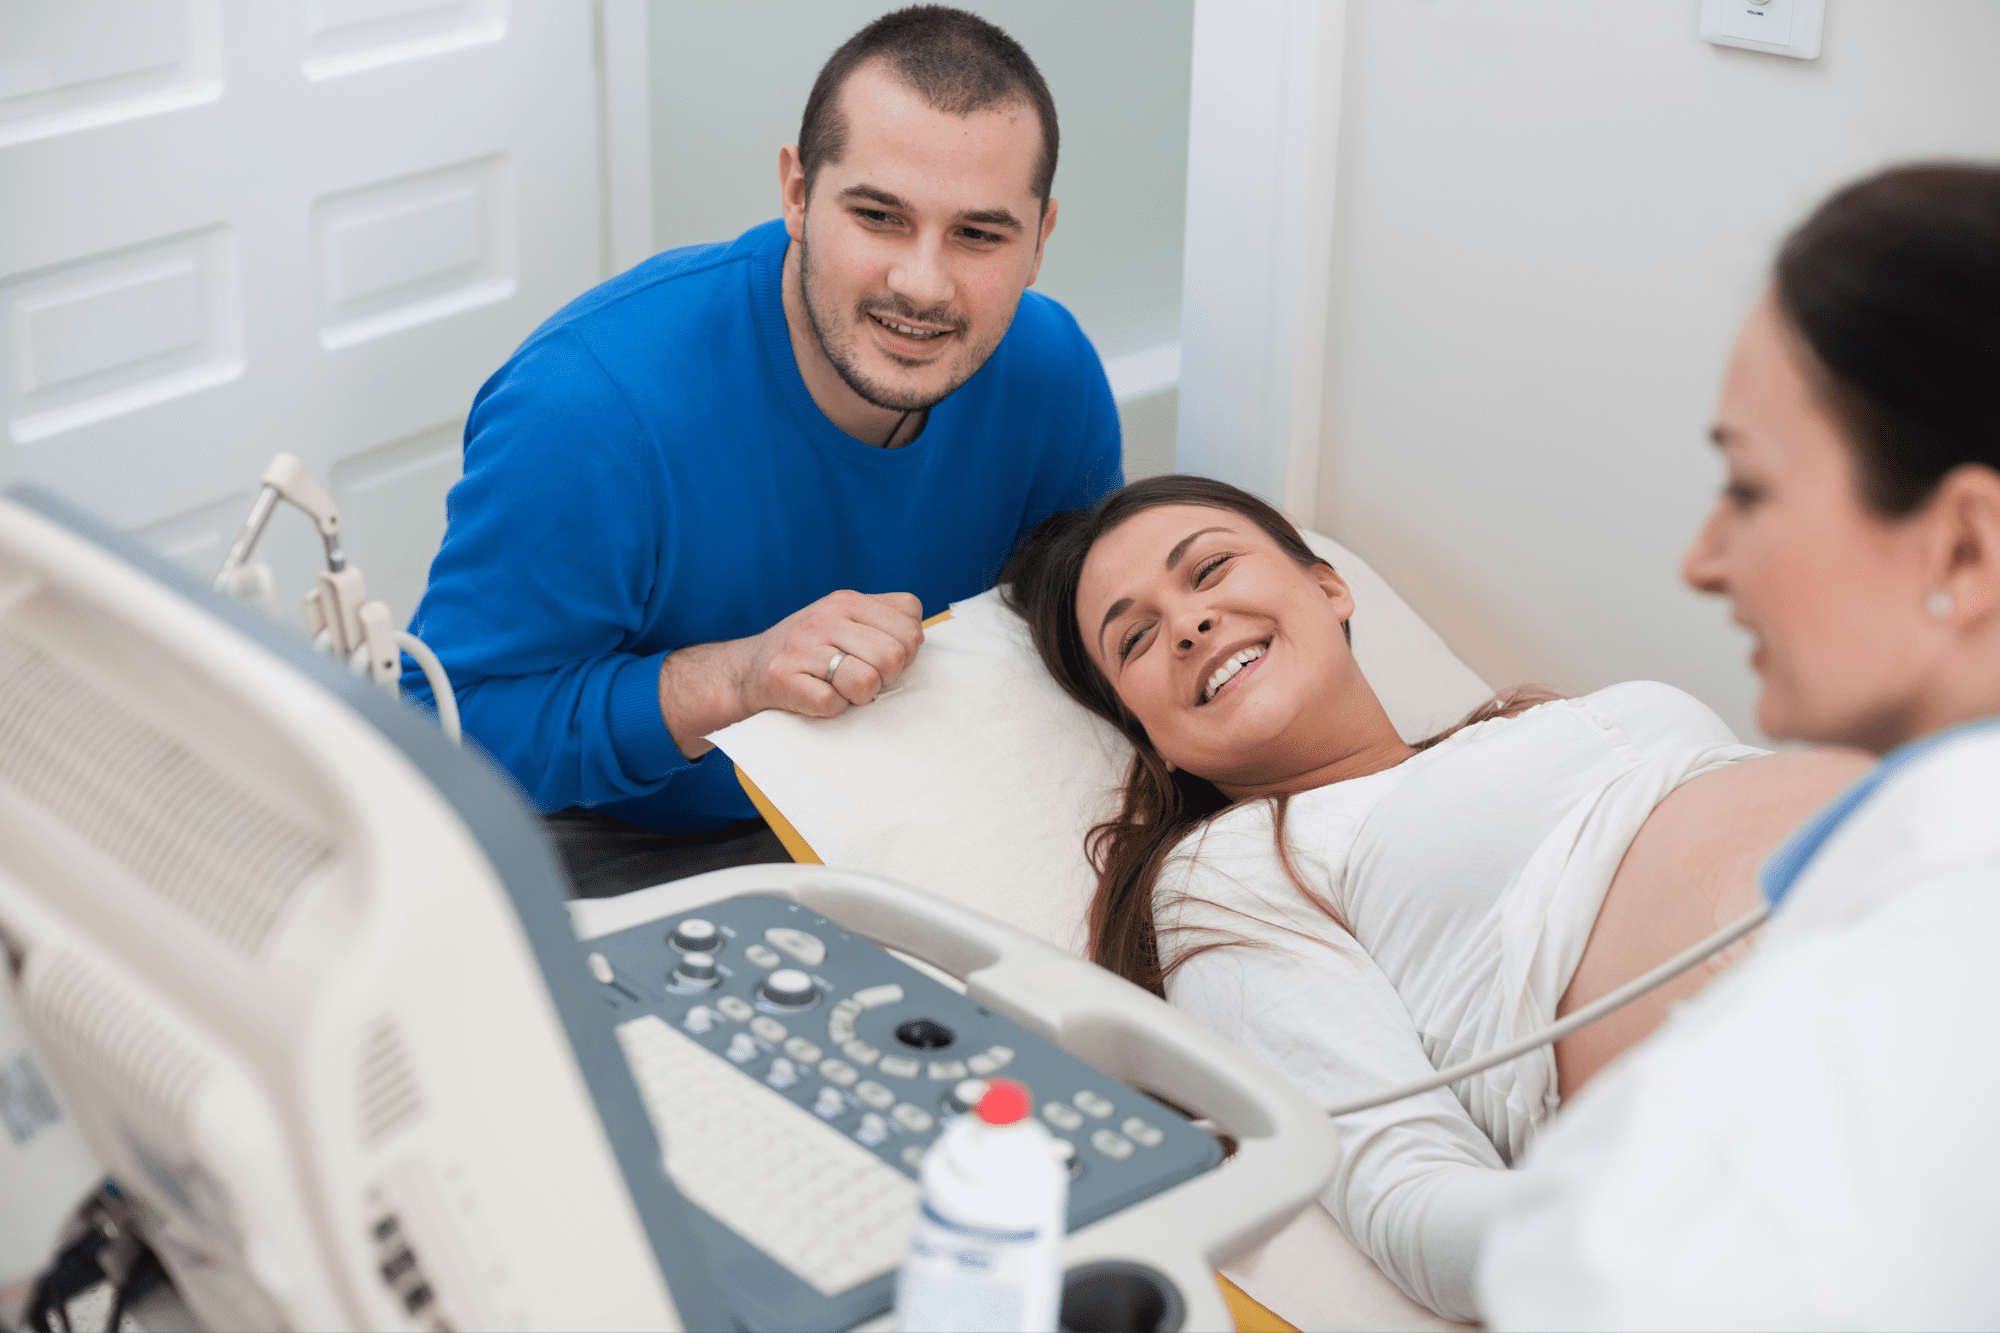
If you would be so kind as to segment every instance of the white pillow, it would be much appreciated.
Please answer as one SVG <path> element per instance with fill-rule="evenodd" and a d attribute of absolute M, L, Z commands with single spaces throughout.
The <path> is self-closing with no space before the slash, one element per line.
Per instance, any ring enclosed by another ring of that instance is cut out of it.
<path fill-rule="evenodd" d="M 1021 621 L 990 592 L 953 605 L 951 619 L 932 627 L 900 690 L 875 703 L 825 720 L 767 711 L 711 736 L 825 863 L 871 871 L 919 885 L 1078 954 L 1085 948 L 1084 914 L 1095 885 L 1083 848 L 1088 828 L 1113 813 L 1131 761 L 1131 747 L 1115 729 L 1068 698 L 1045 672 Z M 1307 533 L 1308 543 L 1343 575 L 1354 592 L 1353 643 L 1357 661 L 1405 739 L 1434 734 L 1492 696 L 1489 689 L 1370 567 L 1329 538 Z"/>
<path fill-rule="evenodd" d="M 1022 622 L 991 592 L 953 605 L 951 619 L 932 627 L 899 692 L 825 721 L 768 711 L 711 736 L 823 863 L 880 873 L 936 892 L 1081 956 L 1086 945 L 1085 914 L 1095 883 L 1083 850 L 1086 831 L 1113 812 L 1131 760 L 1131 747 L 1115 729 L 1068 698 L 1043 669 Z M 1324 1209 L 1314 1205 L 1258 1251 L 1229 1266 L 1226 1273 L 1256 1301 L 1302 1328 L 1457 1329 L 1410 1301 L 1350 1244 Z M 1352 622 L 1354 655 L 1400 734 L 1411 740 L 1440 731 L 1491 697 L 1491 691 L 1369 566 L 1330 539 L 1306 533 L 1308 544 L 1346 577 L 1357 602 Z"/>

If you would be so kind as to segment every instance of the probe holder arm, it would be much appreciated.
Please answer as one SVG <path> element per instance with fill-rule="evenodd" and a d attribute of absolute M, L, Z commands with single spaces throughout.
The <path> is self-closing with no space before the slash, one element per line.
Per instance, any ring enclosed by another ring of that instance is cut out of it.
<path fill-rule="evenodd" d="M 274 457 L 260 479 L 262 485 L 275 489 L 280 496 L 308 515 L 322 537 L 331 541 L 339 536 L 341 523 L 337 506 L 331 497 L 313 477 L 300 459 L 289 453 L 281 452 Z"/>

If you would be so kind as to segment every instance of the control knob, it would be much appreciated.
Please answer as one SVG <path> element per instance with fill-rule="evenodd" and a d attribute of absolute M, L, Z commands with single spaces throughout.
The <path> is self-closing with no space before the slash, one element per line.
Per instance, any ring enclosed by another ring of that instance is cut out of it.
<path fill-rule="evenodd" d="M 975 1108 L 984 1097 L 990 1086 L 985 1079 L 970 1078 L 959 1081 L 945 1097 L 944 1103 L 947 1114 L 962 1114 Z"/>
<path fill-rule="evenodd" d="M 713 956 L 705 952 L 684 953 L 669 979 L 684 986 L 708 987 L 717 983 L 718 971 Z"/>
<path fill-rule="evenodd" d="M 712 952 L 719 940 L 719 933 L 713 922 L 700 918 L 689 918 L 680 922 L 670 935 L 668 941 L 671 946 L 683 952 Z"/>
<path fill-rule="evenodd" d="M 761 998 L 774 1007 L 792 1009 L 806 1008 L 817 1000 L 819 993 L 810 976 L 798 969 L 784 968 L 770 973 L 758 986 Z"/>

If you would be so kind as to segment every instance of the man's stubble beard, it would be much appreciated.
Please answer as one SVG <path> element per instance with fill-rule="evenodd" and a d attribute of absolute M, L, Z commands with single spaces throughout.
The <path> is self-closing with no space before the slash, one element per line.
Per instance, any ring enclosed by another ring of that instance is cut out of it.
<path fill-rule="evenodd" d="M 799 246 L 802 299 L 814 340 L 845 384 L 863 400 L 883 410 L 904 413 L 926 411 L 954 392 L 984 365 L 1006 330 L 1006 324 L 986 345 L 964 349 L 952 368 L 953 376 L 946 388 L 934 393 L 899 390 L 867 377 L 856 363 L 851 332 L 840 342 L 829 336 L 829 327 L 838 316 L 829 301 L 825 310 L 814 286 L 809 247 L 802 230 Z M 957 312 L 920 314 L 903 301 L 858 304 L 854 312 L 857 319 L 868 319 L 867 310 L 874 308 L 907 319 L 956 324 L 959 332 L 952 336 L 963 337 L 965 321 Z"/>

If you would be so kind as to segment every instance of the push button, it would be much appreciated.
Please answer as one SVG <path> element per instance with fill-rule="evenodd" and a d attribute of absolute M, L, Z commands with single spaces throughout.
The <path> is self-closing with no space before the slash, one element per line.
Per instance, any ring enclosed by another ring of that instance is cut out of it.
<path fill-rule="evenodd" d="M 864 1008 L 876 1008 L 886 1005 L 902 1003 L 905 994 L 899 984 L 889 983 L 870 987 L 854 992 L 851 998 L 857 1002 Z"/>
<path fill-rule="evenodd" d="M 817 1064 L 822 1056 L 822 1050 L 804 1037 L 792 1037 L 783 1044 L 787 1054 L 805 1064 Z"/>
<path fill-rule="evenodd" d="M 906 1129 L 918 1133 L 926 1132 L 933 1126 L 934 1120 L 929 1113 L 918 1107 L 908 1103 L 900 1103 L 895 1106 L 891 1113 L 892 1118 Z"/>
<path fill-rule="evenodd" d="M 883 1056 L 876 1067 L 885 1074 L 901 1078 L 916 1078 L 921 1069 L 919 1062 L 913 1059 L 897 1056 Z"/>
<path fill-rule="evenodd" d="M 843 1087 L 853 1086 L 859 1076 L 853 1067 L 842 1061 L 835 1059 L 827 1059 L 819 1064 L 819 1074 L 830 1083 Z"/>
<path fill-rule="evenodd" d="M 894 1093 L 882 1085 L 871 1080 L 864 1080 L 856 1085 L 853 1090 L 856 1096 L 875 1109 L 885 1109 L 893 1105 L 897 1100 Z"/>
<path fill-rule="evenodd" d="M 1122 1136 L 1109 1129 L 1100 1129 L 1091 1136 L 1091 1144 L 1097 1151 L 1114 1160 L 1124 1160 L 1130 1157 L 1134 1150 L 1132 1144 Z"/>
<path fill-rule="evenodd" d="M 728 1018 L 740 1022 L 749 1020 L 755 1012 L 750 1005 L 738 996 L 724 996 L 715 1001 L 715 1008 Z"/>
<path fill-rule="evenodd" d="M 784 1042 L 788 1034 L 787 1029 L 780 1023 L 769 1017 L 760 1015 L 750 1019 L 750 1029 L 756 1036 L 775 1044 Z"/>
<path fill-rule="evenodd" d="M 824 943 L 810 933 L 793 928 L 773 927 L 765 931 L 764 937 L 767 944 L 781 951 L 807 967 L 820 967 L 827 957 Z"/>
<path fill-rule="evenodd" d="M 1163 1140 L 1164 1136 L 1160 1129 L 1136 1117 L 1132 1117 L 1124 1121 L 1121 1128 L 1125 1136 L 1144 1147 L 1158 1146 Z"/>
<path fill-rule="evenodd" d="M 1083 1117 L 1071 1107 L 1061 1102 L 1051 1102 L 1044 1105 L 1041 1112 L 1044 1119 L 1053 1126 L 1066 1131 L 1075 1131 L 1083 1125 Z"/>
<path fill-rule="evenodd" d="M 757 966 L 769 969 L 780 967 L 784 961 L 781 956 L 771 949 L 761 944 L 753 944 L 744 949 L 744 957 Z"/>
<path fill-rule="evenodd" d="M 980 1077 L 989 1077 L 1012 1062 L 1015 1053 L 1011 1048 L 995 1045 L 983 1053 L 970 1057 L 966 1062 L 969 1072 Z"/>
<path fill-rule="evenodd" d="M 1112 1103 L 1101 1095 L 1089 1090 L 1080 1090 L 1072 1098 L 1076 1107 L 1094 1118 L 1101 1119 L 1109 1117 L 1115 1109 Z"/>

